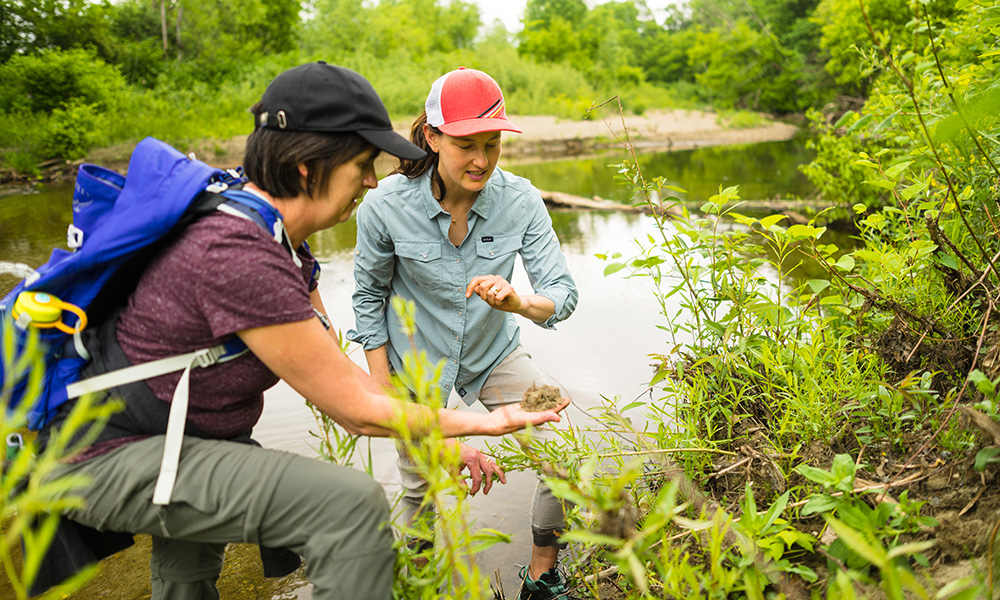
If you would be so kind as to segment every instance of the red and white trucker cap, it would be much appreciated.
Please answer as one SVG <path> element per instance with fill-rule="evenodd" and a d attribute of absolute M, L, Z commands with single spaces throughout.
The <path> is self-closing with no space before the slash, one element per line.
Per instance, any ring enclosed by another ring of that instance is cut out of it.
<path fill-rule="evenodd" d="M 465 136 L 488 131 L 510 131 L 518 133 L 523 132 L 506 118 L 503 95 L 497 83 L 487 74 L 481 71 L 461 67 L 438 78 L 433 84 L 425 104 L 428 122 L 432 126 L 451 136 Z"/>

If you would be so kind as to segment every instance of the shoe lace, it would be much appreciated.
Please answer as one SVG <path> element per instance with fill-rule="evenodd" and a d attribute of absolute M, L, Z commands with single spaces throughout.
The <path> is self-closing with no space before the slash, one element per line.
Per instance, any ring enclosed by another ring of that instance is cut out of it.
<path fill-rule="evenodd" d="M 528 567 L 525 566 L 520 569 L 519 574 L 524 586 L 531 591 L 545 592 L 551 598 L 564 598 L 568 592 L 565 576 L 563 574 L 559 565 L 557 565 L 551 569 L 542 573 L 537 580 L 532 580 L 528 574 Z"/>

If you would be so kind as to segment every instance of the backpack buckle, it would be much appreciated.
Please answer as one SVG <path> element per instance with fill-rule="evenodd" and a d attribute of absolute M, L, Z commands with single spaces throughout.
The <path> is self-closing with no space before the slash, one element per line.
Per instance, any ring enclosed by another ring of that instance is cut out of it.
<path fill-rule="evenodd" d="M 227 190 L 229 186 L 227 183 L 220 181 L 214 182 L 208 185 L 204 190 L 210 193 L 220 193 Z"/>
<path fill-rule="evenodd" d="M 225 351 L 224 346 L 220 345 L 199 351 L 195 357 L 194 360 L 198 367 L 205 368 L 209 367 L 217 363 L 220 357 Z"/>
<path fill-rule="evenodd" d="M 84 231 L 71 223 L 68 227 L 67 232 L 67 246 L 72 250 L 76 250 L 82 247 L 84 239 Z"/>

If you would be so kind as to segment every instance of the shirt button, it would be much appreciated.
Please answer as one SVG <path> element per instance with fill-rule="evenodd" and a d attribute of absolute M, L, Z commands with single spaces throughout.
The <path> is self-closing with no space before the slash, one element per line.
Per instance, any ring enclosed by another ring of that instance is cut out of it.
<path fill-rule="evenodd" d="M 457 336 L 454 337 L 455 341 L 458 341 L 459 339 L 459 337 Z"/>
<path fill-rule="evenodd" d="M 496 253 L 494 251 L 490 251 L 490 256 L 492 256 Z"/>
<path fill-rule="evenodd" d="M 456 262 L 458 264 L 460 264 L 461 263 L 461 259 L 457 259 Z"/>
<path fill-rule="evenodd" d="M 460 310 L 458 313 L 458 316 L 462 316 L 462 312 Z"/>
<path fill-rule="evenodd" d="M 423 255 L 422 253 L 422 258 L 427 258 L 427 254 L 425 252 Z"/>

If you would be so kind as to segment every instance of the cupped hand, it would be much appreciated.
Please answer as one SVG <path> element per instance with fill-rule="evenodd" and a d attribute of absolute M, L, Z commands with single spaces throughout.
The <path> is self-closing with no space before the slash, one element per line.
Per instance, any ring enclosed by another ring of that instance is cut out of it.
<path fill-rule="evenodd" d="M 473 497 L 482 488 L 484 495 L 488 494 L 493 484 L 494 479 L 499 480 L 501 484 L 506 484 L 505 473 L 493 460 L 477 449 L 460 442 L 459 452 L 463 470 L 468 469 L 471 481 L 469 492 Z"/>
<path fill-rule="evenodd" d="M 495 275 L 484 275 L 474 277 L 467 286 L 466 299 L 475 294 L 493 308 L 507 312 L 517 312 L 522 308 L 522 302 L 520 296 L 516 293 L 511 284 L 502 277 Z"/>
<path fill-rule="evenodd" d="M 569 398 L 563 398 L 562 403 L 553 409 L 537 412 L 531 412 L 523 410 L 519 403 L 508 404 L 489 413 L 490 422 L 488 435 L 501 435 L 524 429 L 529 425 L 536 427 L 548 422 L 560 422 L 561 418 L 558 414 L 570 404 Z"/>

